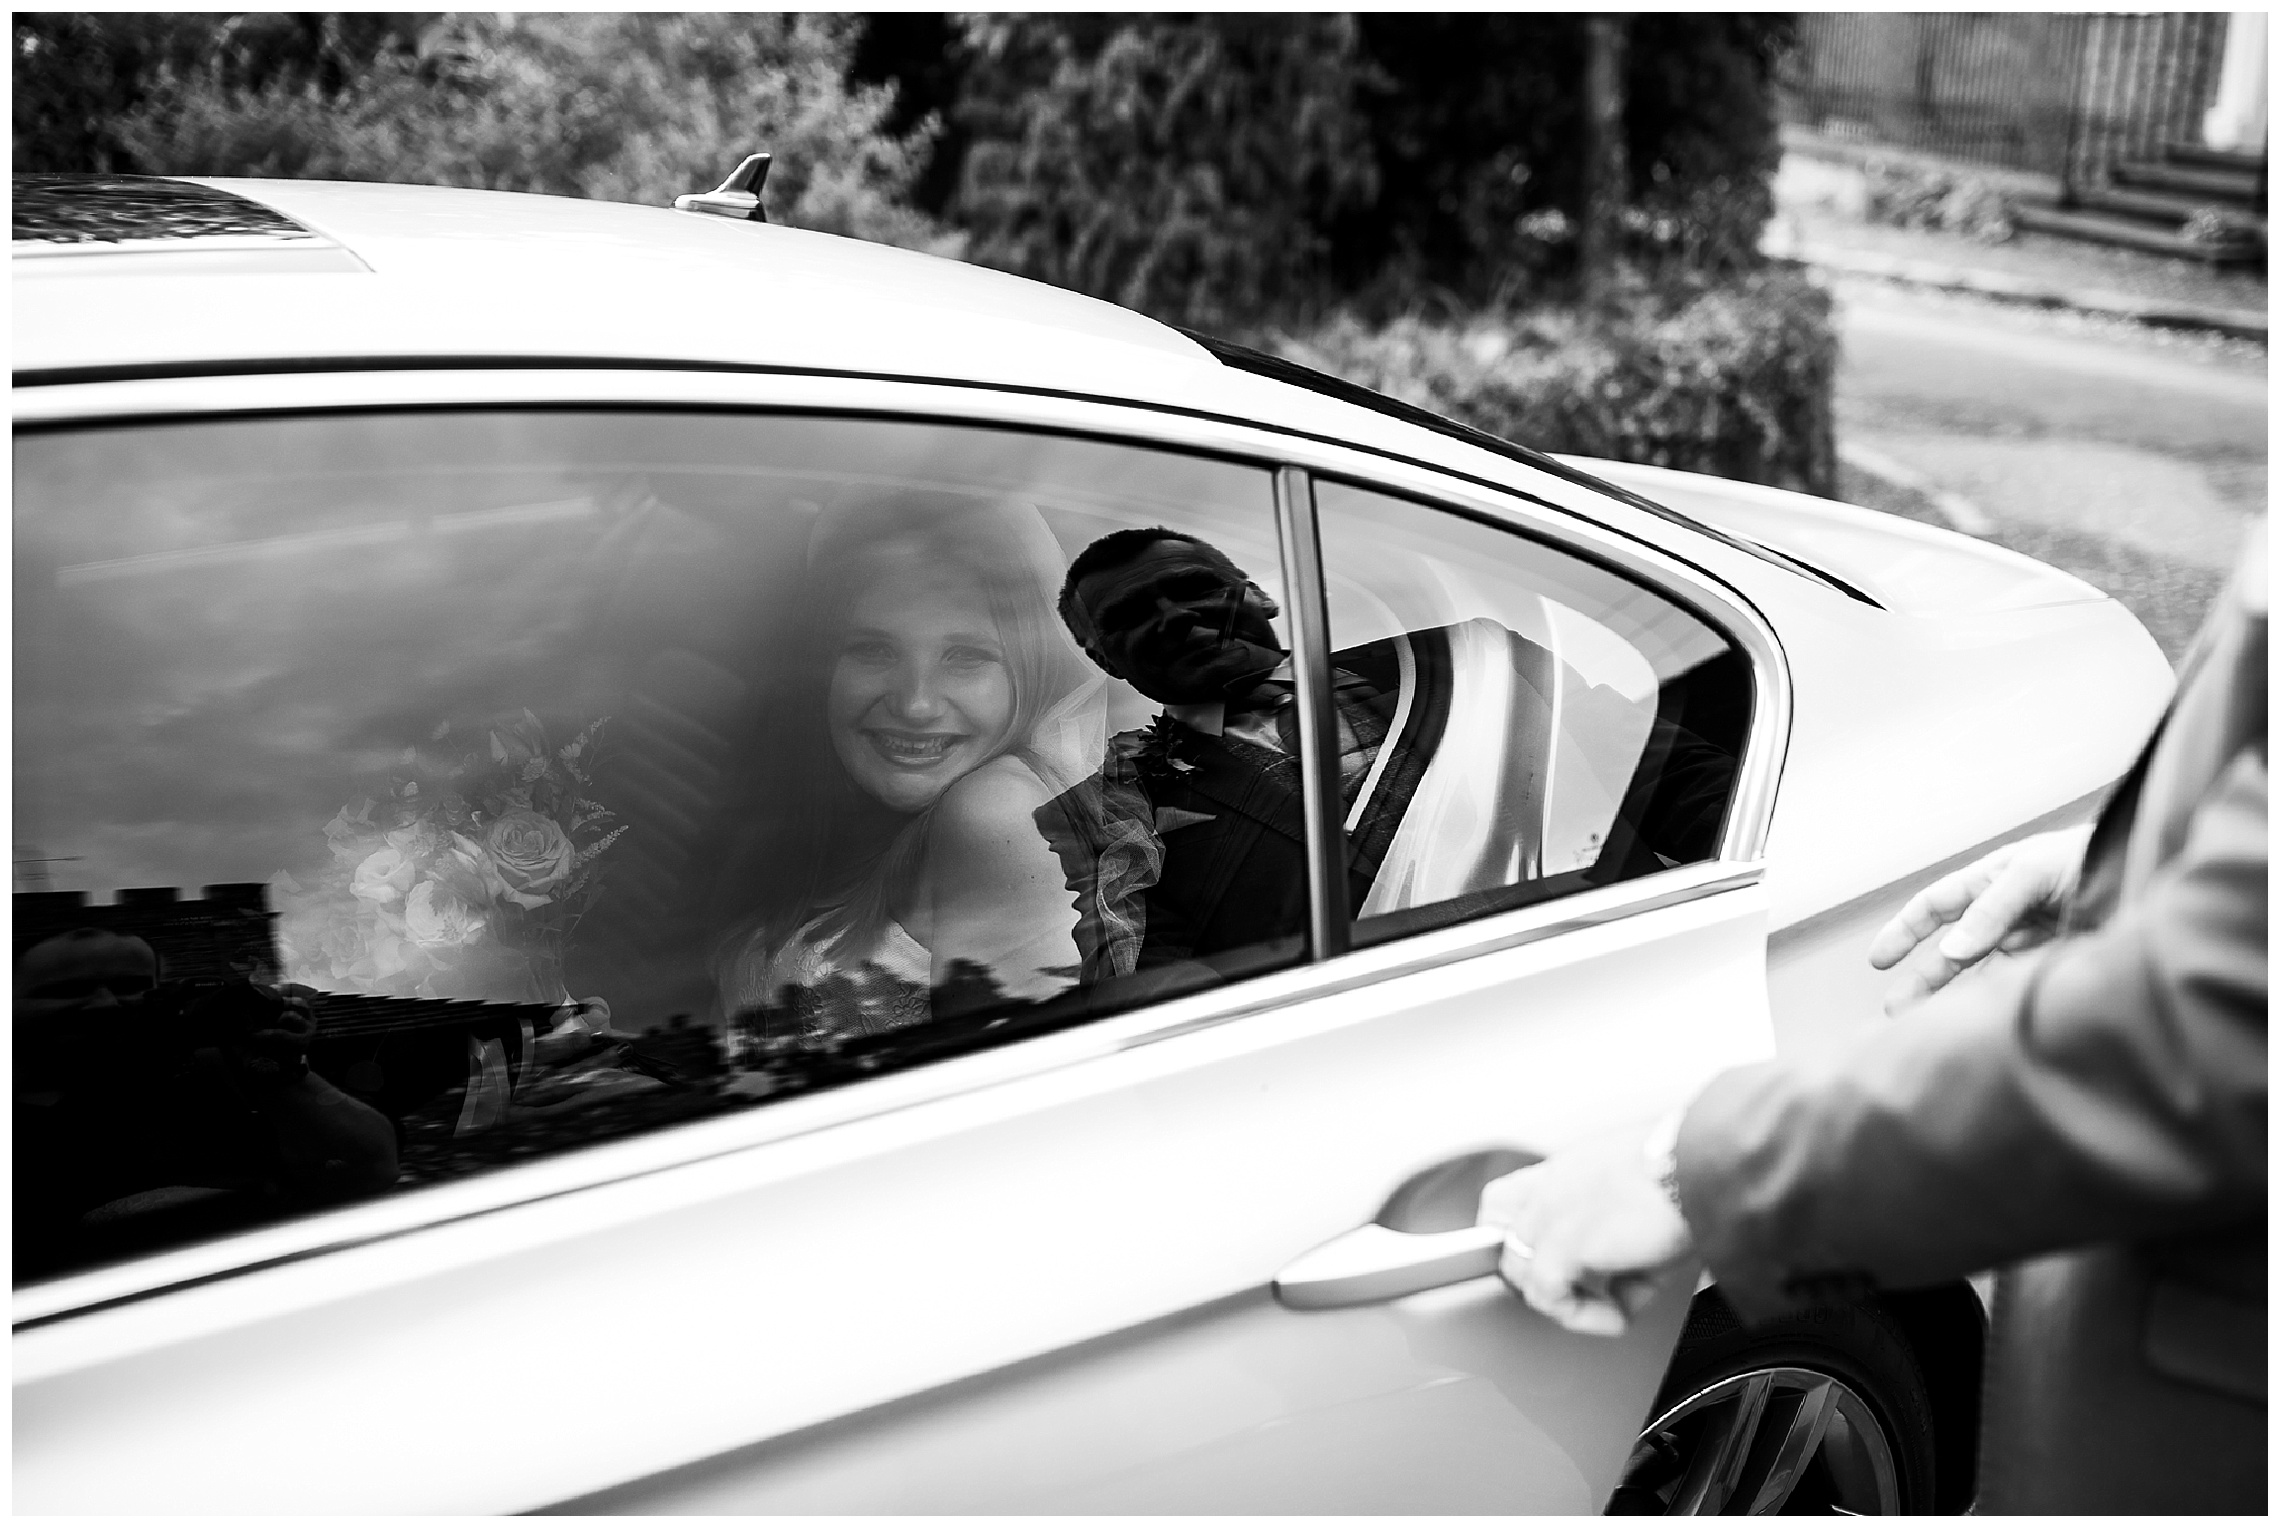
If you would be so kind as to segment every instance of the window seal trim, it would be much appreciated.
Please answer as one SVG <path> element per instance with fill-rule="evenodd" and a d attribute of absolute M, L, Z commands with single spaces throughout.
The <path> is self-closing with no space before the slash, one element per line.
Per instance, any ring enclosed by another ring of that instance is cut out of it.
<path fill-rule="evenodd" d="M 1581 893 L 1482 919 L 1447 926 L 1351 952 L 1348 956 L 1295 968 L 1302 971 L 1329 973 L 1310 986 L 1303 999 L 1272 998 L 1230 1007 L 1229 1011 L 1170 1022 L 1119 1045 L 1120 1052 L 1207 1029 L 1290 1001 L 1317 1000 L 1447 967 L 1456 961 L 1481 958 L 1758 885 L 1764 880 L 1764 863 L 1712 860 L 1679 867 L 1618 884 L 1620 888 L 1642 888 L 1646 894 L 1603 907 L 1576 909 L 1576 902 L 1591 893 Z M 1450 949 L 1441 948 L 1434 936 L 1473 933 L 1475 937 Z M 1504 923 L 1530 913 L 1545 914 L 1564 911 L 1565 916 L 1546 916 L 1516 929 Z M 1361 966 L 1355 957 L 1383 956 L 1383 965 Z"/>
<path fill-rule="evenodd" d="M 1302 809 L 1307 827 L 1308 959 L 1315 962 L 1346 954 L 1354 946 L 1346 868 L 1348 853 L 1340 803 L 1338 729 L 1331 697 L 1332 667 L 1324 570 L 1311 474 L 1304 468 L 1283 464 L 1274 471 L 1274 503 L 1285 588 L 1291 600 L 1292 656 L 1301 769 Z"/>
<path fill-rule="evenodd" d="M 417 1214 L 420 1194 L 343 1206 L 289 1222 L 14 1288 L 10 1328 L 19 1335 L 235 1278 L 386 1243 L 808 1137 L 1099 1061 L 1280 1009 L 1363 989 L 1759 885 L 1764 864 L 1707 861 L 1314 962 L 1309 962 L 1174 1000 L 1155 1011 L 1169 1015 L 1146 1023 L 1147 1008 L 1039 1039 L 1034 1064 L 1006 1066 L 1002 1075 L 950 1082 L 896 1102 L 878 1099 L 876 1086 L 952 1066 L 965 1057 L 815 1096 L 842 1106 L 820 1111 L 824 1117 L 771 1132 L 766 1121 L 783 1118 L 766 1107 L 604 1144 L 466 1181 L 493 1190 L 486 1201 L 441 1214 Z M 550 1169 L 571 1180 L 535 1193 L 518 1187 L 513 1174 Z M 595 1157 L 615 1146 L 645 1148 L 656 1160 L 628 1163 Z M 256 1238 L 281 1244 L 268 1255 L 231 1257 L 232 1246 Z M 595 1172 L 561 1173 L 583 1159 Z M 353 1229 L 358 1218 L 394 1222 Z M 973 1056 L 1017 1054 L 1019 1046 Z M 1092 1044 L 1065 1044 L 1071 1036 L 1092 1038 Z"/>

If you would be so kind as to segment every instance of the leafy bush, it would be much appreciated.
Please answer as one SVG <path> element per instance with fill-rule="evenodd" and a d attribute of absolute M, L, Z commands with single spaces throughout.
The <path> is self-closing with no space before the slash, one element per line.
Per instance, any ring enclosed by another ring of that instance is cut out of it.
<path fill-rule="evenodd" d="M 940 187 L 945 160 L 958 168 L 944 214 L 974 233 L 974 258 L 1191 323 L 1270 314 L 1293 321 L 1337 302 L 1383 313 L 1430 302 L 1451 310 L 1558 294 L 1573 276 L 1583 197 L 1583 20 L 1575 15 L 1376 12 L 1350 16 L 987 15 L 943 23 L 872 17 L 859 56 L 863 78 L 894 81 L 905 112 L 935 106 L 948 121 L 927 186 Z M 1628 22 L 1626 140 L 1632 180 L 1625 255 L 1639 266 L 1715 272 L 1753 268 L 1779 154 L 1771 71 L 1795 30 L 1785 16 L 1640 14 Z"/>
<path fill-rule="evenodd" d="M 1372 278 L 1397 302 L 1439 289 L 1461 304 L 1537 292 L 1571 274 L 1584 196 L 1584 19 L 1574 14 L 1374 12 L 1360 22 L 1367 57 L 1380 76 L 1364 93 L 1383 190 L 1374 204 L 1340 230 L 1350 288 Z M 1794 40 L 1794 23 L 1782 15 L 1640 13 L 1630 18 L 1624 55 L 1625 133 L 1631 200 L 1624 219 L 1630 260 L 1648 266 L 1724 272 L 1756 265 L 1758 236 L 1772 211 L 1770 182 L 1781 156 L 1773 91 L 1774 65 Z"/>
<path fill-rule="evenodd" d="M 146 83 L 141 100 L 112 121 L 109 136 L 129 165 L 139 171 L 378 180 L 541 192 L 663 205 L 680 192 L 710 188 L 746 154 L 764 145 L 777 155 L 765 195 L 771 218 L 790 224 L 954 254 L 959 239 L 909 206 L 905 192 L 923 164 L 931 123 L 898 136 L 881 131 L 892 93 L 844 83 L 855 26 L 838 15 L 594 14 L 447 15 L 385 34 L 362 60 L 327 74 L 298 60 L 256 71 L 221 30 L 192 59 L 168 58 Z"/>
<path fill-rule="evenodd" d="M 1626 123 L 1635 210 L 1648 221 L 1642 254 L 1696 270 L 1727 272 L 1756 268 L 1761 232 L 1775 210 L 1771 187 L 1782 158 L 1774 78 L 1782 60 L 1797 43 L 1797 19 L 1784 13 L 1644 12 L 1634 17 L 1629 38 Z"/>
<path fill-rule="evenodd" d="M 13 166 L 16 171 L 134 173 L 144 168 L 117 139 L 117 120 L 147 99 L 149 84 L 162 69 L 211 66 L 231 88 L 254 89 L 288 75 L 335 94 L 384 51 L 407 48 L 424 18 L 408 13 L 156 13 L 100 11 L 17 13 L 13 26 Z"/>
<path fill-rule="evenodd" d="M 17 172 L 78 172 L 115 173 L 127 168 L 106 130 L 110 119 L 140 99 L 140 79 L 165 46 L 167 29 L 158 18 L 82 12 L 39 16 L 16 15 L 13 27 L 11 168 Z"/>
<path fill-rule="evenodd" d="M 2180 229 L 2183 238 L 2192 243 L 2215 247 L 2235 245 L 2262 248 L 2266 235 L 2266 225 L 2263 219 L 2243 210 L 2219 205 L 2209 205 L 2196 208 Z"/>
<path fill-rule="evenodd" d="M 1374 328 L 1346 314 L 1299 334 L 1269 336 L 1267 346 L 1293 359 L 1534 448 L 1663 466 L 1826 494 L 1836 486 L 1831 398 L 1836 351 L 1828 296 L 1796 272 L 1773 268 L 1725 282 L 1656 289 L 1637 284 L 1600 309 L 1555 308 L 1510 318 L 1439 324 L 1412 317 Z"/>
<path fill-rule="evenodd" d="M 1864 164 L 1865 194 L 1864 210 L 1867 220 L 1902 227 L 1956 232 L 1984 242 L 2003 242 L 2016 232 L 2008 201 L 1992 184 L 1976 176 L 1957 174 L 1909 162 L 1876 158 Z"/>
<path fill-rule="evenodd" d="M 1025 17 L 967 17 L 961 118 L 971 134 L 955 208 L 976 260 L 1176 320 L 1201 325 L 1284 305 L 1294 294 L 1320 289 L 1330 220 L 1376 190 L 1352 93 L 1358 74 L 1354 22 L 1343 16 Z"/>

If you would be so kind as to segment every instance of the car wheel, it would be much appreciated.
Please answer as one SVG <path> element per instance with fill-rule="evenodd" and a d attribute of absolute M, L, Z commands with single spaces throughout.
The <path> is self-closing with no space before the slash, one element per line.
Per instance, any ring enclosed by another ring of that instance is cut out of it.
<path fill-rule="evenodd" d="M 1864 1305 L 1810 1310 L 1744 1329 L 1714 1294 L 1705 1294 L 1607 1509 L 1610 1514 L 1858 1515 L 1930 1512 L 1934 1499 L 1932 1419 L 1927 1389 L 1900 1332 L 1880 1310 Z"/>

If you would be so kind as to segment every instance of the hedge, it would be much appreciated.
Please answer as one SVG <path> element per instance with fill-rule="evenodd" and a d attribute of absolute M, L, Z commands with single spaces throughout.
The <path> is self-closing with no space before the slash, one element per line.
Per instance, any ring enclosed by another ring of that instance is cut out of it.
<path fill-rule="evenodd" d="M 1578 282 L 1576 236 L 1584 206 L 1582 78 L 1587 18 L 1561 13 L 1010 13 L 867 16 L 851 66 L 858 80 L 895 86 L 894 126 L 941 123 L 913 189 L 921 207 L 971 234 L 970 258 L 1193 325 L 1303 323 L 1339 306 L 1386 316 L 1422 301 L 1454 307 L 1555 299 Z M 1787 14 L 1639 14 L 1625 22 L 1624 117 L 1630 184 L 1620 257 L 1639 268 L 1718 272 L 1755 268 L 1779 153 L 1774 73 L 1796 30 Z"/>
<path fill-rule="evenodd" d="M 1444 324 L 1412 316 L 1375 328 L 1344 314 L 1306 332 L 1264 336 L 1266 349 L 1533 448 L 1693 471 L 1826 495 L 1835 490 L 1835 447 L 1831 399 L 1837 350 L 1828 296 L 1797 270 L 1776 268 L 1679 291 L 1634 289 L 1598 310 L 1558 308 Z"/>
<path fill-rule="evenodd" d="M 708 189 L 757 147 L 776 154 L 764 198 L 774 221 L 955 256 L 964 237 L 910 206 L 909 193 L 936 127 L 924 121 L 899 134 L 884 127 L 894 102 L 886 87 L 848 85 L 845 75 L 858 30 L 854 18 L 831 14 L 629 13 L 18 16 L 15 168 L 354 179 L 526 191 L 663 205 L 682 192 Z"/>

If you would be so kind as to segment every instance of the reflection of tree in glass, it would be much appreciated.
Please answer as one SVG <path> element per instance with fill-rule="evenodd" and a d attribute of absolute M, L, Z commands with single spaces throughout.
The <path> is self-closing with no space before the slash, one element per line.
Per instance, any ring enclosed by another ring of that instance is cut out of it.
<path fill-rule="evenodd" d="M 729 1019 L 732 1055 L 750 1064 L 761 1064 L 793 1053 L 834 1054 L 845 1043 L 924 1025 L 938 1010 L 927 989 L 867 958 L 850 970 L 831 970 L 806 985 L 788 983 L 778 987 L 770 1001 L 741 1010 Z M 991 994 L 997 990 L 985 972 L 975 967 Z"/>
<path fill-rule="evenodd" d="M 721 1043 L 708 1026 L 690 1024 L 688 1014 L 673 1014 L 665 1026 L 650 1025 L 631 1046 L 640 1058 L 676 1086 L 688 1087 L 719 1076 L 724 1068 Z"/>
<path fill-rule="evenodd" d="M 729 1023 L 729 1052 L 732 1062 L 775 1057 L 795 1048 L 798 1023 L 793 1000 L 797 989 L 788 985 L 779 989 L 773 1001 L 745 1009 L 731 1016 Z"/>
<path fill-rule="evenodd" d="M 813 1045 L 826 1046 L 846 1029 L 845 1016 L 860 1015 L 863 1005 L 864 989 L 873 966 L 867 961 L 860 969 L 863 979 L 844 971 L 831 971 L 804 991 L 809 1002 L 802 1006 L 794 996 L 794 1005 L 806 1007 L 801 1028 L 802 1038 Z"/>
<path fill-rule="evenodd" d="M 738 1012 L 718 1045 L 710 1028 L 681 1020 L 647 1030 L 634 1045 L 672 1074 L 669 1086 L 644 1093 L 609 1096 L 568 1113 L 532 1112 L 480 1137 L 453 1136 L 456 1097 L 405 1121 L 404 1184 L 446 1181 L 475 1171 L 825 1089 L 1053 1029 L 1092 1015 L 1086 1000 L 1073 993 L 1035 1003 L 1007 997 L 988 967 L 961 958 L 930 993 L 871 963 L 804 989 L 787 985 L 768 1003 Z M 903 1023 L 861 1033 L 813 1020 L 810 1004 L 827 992 L 838 1013 L 887 1018 L 916 1000 L 932 1009 L 932 1022 Z"/>
<path fill-rule="evenodd" d="M 769 1075 L 782 1089 L 826 1085 L 835 1078 L 834 1064 L 852 1064 L 868 1072 L 963 1049 L 977 1034 L 1006 1028 L 1013 1018 L 1056 1014 L 1072 1006 L 1066 997 L 1028 1002 L 1008 994 L 988 965 L 962 956 L 951 961 L 943 980 L 929 991 L 869 960 L 846 972 L 832 972 L 810 986 L 782 985 L 769 1003 L 746 1008 L 731 1017 L 721 1049 L 722 1064 L 736 1072 Z"/>
<path fill-rule="evenodd" d="M 961 957 L 951 960 L 943 981 L 933 988 L 932 1004 L 935 1015 L 940 1018 L 966 1017 L 997 1010 L 1006 1005 L 1006 994 L 988 968 L 968 958 Z"/>

